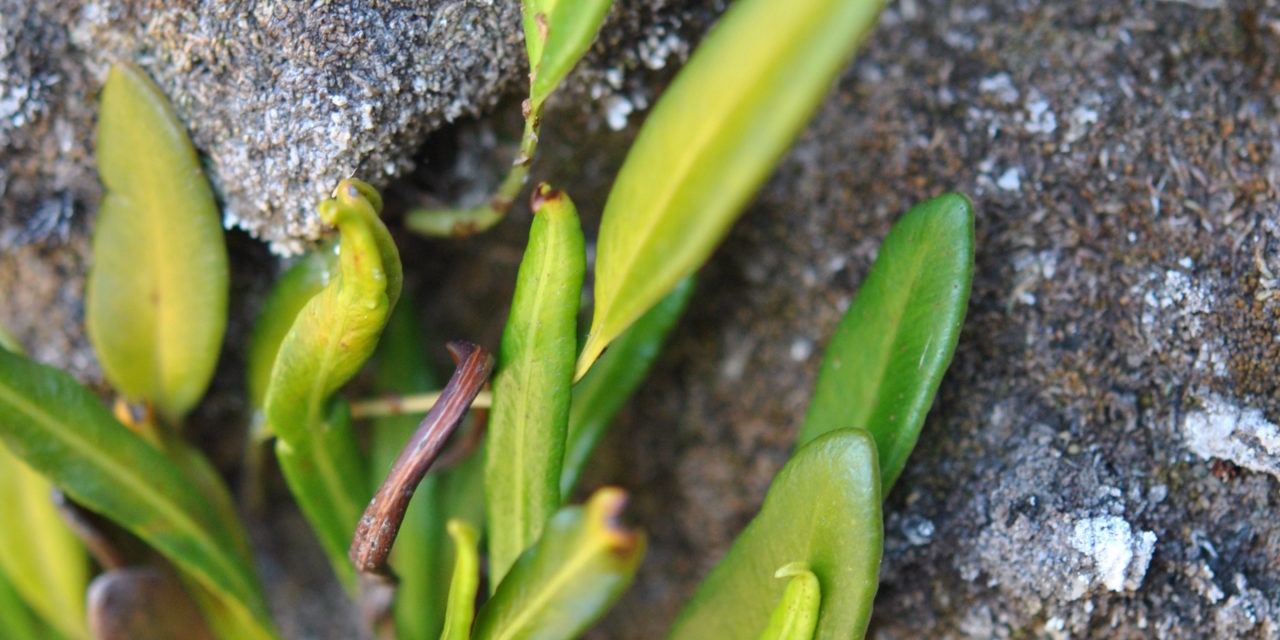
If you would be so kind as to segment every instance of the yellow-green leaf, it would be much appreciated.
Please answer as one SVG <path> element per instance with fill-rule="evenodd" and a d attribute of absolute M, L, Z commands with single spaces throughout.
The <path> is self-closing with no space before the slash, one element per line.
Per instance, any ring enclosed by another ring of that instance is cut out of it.
<path fill-rule="evenodd" d="M 784 597 L 785 585 L 775 577 L 778 567 L 794 562 L 806 562 L 821 585 L 820 611 L 814 637 L 823 640 L 847 640 L 864 636 L 877 586 L 882 539 L 881 501 L 874 439 L 864 431 L 849 429 L 827 433 L 799 449 L 774 479 L 761 510 L 704 582 L 697 589 L 677 619 L 669 636 L 671 640 L 702 640 L 706 638 L 753 638 L 766 628 L 775 605 Z"/>
<path fill-rule="evenodd" d="M 85 622 L 84 594 L 88 581 L 88 563 L 84 548 L 62 519 L 51 499 L 53 487 L 47 480 L 10 452 L 4 444 L 0 443 L 0 522 L 5 523 L 0 529 L 0 580 L 5 578 L 29 605 L 47 623 L 69 638 L 85 638 L 89 634 Z M 18 343 L 0 328 L 0 349 L 21 355 Z"/>
<path fill-rule="evenodd" d="M 526 2 L 523 16 L 526 39 L 532 38 L 527 47 L 530 55 L 531 75 L 530 103 L 534 113 L 540 112 L 542 105 L 586 52 L 595 38 L 612 4 L 612 0 L 536 0 Z"/>
<path fill-rule="evenodd" d="M 402 274 L 398 251 L 380 218 L 381 198 L 371 186 L 350 178 L 340 183 L 331 198 L 320 203 L 321 220 L 337 227 L 340 233 L 338 260 L 324 287 L 301 308 L 277 352 L 264 402 L 267 428 L 277 436 L 276 455 L 290 488 L 328 555 L 335 572 L 348 589 L 355 590 L 355 572 L 346 555 L 354 530 L 372 493 L 365 461 L 354 434 L 346 404 L 332 395 L 358 371 L 376 348 L 377 341 L 401 292 Z"/>
<path fill-rule="evenodd" d="M 560 480 L 568 426 L 574 358 L 576 350 L 576 323 L 585 265 L 584 241 L 575 207 L 566 195 L 541 184 L 534 199 L 535 216 L 530 231 L 528 246 L 520 266 L 511 312 L 503 333 L 488 434 L 485 488 L 489 545 L 489 568 L 494 587 L 521 553 L 537 541 L 544 525 L 560 505 Z"/>
<path fill-rule="evenodd" d="M 623 529 L 618 521 L 626 501 L 625 493 L 615 488 L 604 488 L 597 491 L 584 507 L 564 507 L 551 519 L 538 543 L 522 555 L 478 614 L 473 637 L 479 640 L 507 640 L 576 638 L 606 611 L 628 586 L 644 554 L 645 540 L 643 534 Z M 725 637 L 713 634 L 704 638 Z"/>
<path fill-rule="evenodd" d="M 319 250 L 308 253 L 285 272 L 273 286 L 260 310 L 250 338 L 247 359 L 246 379 L 250 406 L 258 411 L 263 407 L 272 369 L 281 343 L 292 327 L 299 312 L 326 284 L 337 257 L 337 247 L 322 246 Z"/>
<path fill-rule="evenodd" d="M 87 282 L 86 317 L 88 333 L 108 381 L 133 400 L 148 400 L 172 423 L 181 418 L 203 395 L 215 369 L 227 319 L 228 267 L 223 233 L 213 193 L 183 126 L 158 88 L 138 69 L 125 63 L 113 66 L 102 92 L 97 133 L 96 161 L 105 192 L 94 228 L 92 244 L 93 260 Z"/>
<path fill-rule="evenodd" d="M 241 552 L 239 522 L 224 520 L 175 463 L 119 422 L 88 391 L 62 372 L 0 349 L 0 439 L 15 454 L 82 505 L 118 523 L 156 549 L 182 571 L 214 593 L 222 605 L 242 623 L 240 637 L 275 638 L 263 593 L 250 559 Z"/>
<path fill-rule="evenodd" d="M 810 116 L 835 78 L 875 22 L 884 0 L 739 0 L 733 3 L 658 101 L 627 156 L 604 208 L 597 248 L 594 313 L 591 330 L 577 365 L 576 378 L 581 378 L 607 345 L 707 258 Z"/>
<path fill-rule="evenodd" d="M 790 578 L 781 601 L 771 615 L 768 626 L 760 636 L 760 640 L 809 640 L 814 637 L 821 601 L 821 588 L 817 577 L 809 568 L 807 562 L 794 562 L 783 566 L 774 575 L 778 578 Z"/>
<path fill-rule="evenodd" d="M 88 561 L 82 545 L 64 523 L 51 500 L 53 487 L 49 482 L 8 451 L 5 445 L 0 444 L 0 522 L 4 523 L 0 528 L 0 573 L 4 574 L 30 606 L 49 624 L 70 638 L 85 638 L 89 635 L 85 622 L 84 595 L 88 580 Z"/>
<path fill-rule="evenodd" d="M 0 327 L 0 348 L 8 350 L 15 353 L 22 353 L 21 347 L 17 340 L 2 327 Z"/>
<path fill-rule="evenodd" d="M 4 630 L 6 637 L 15 640 L 60 640 L 63 636 L 47 625 L 34 614 L 4 574 L 0 572 L 0 629 Z"/>
<path fill-rule="evenodd" d="M 461 520 L 452 519 L 447 522 L 447 531 L 453 540 L 456 559 L 448 599 L 448 605 L 441 640 L 469 640 L 471 629 L 475 614 L 475 604 L 479 581 L 479 555 L 477 550 L 479 535 L 477 530 Z"/>

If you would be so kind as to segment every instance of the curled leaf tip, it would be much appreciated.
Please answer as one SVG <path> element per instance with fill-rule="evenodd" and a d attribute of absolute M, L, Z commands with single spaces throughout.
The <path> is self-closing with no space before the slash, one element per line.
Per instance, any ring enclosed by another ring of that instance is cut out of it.
<path fill-rule="evenodd" d="M 501 581 L 494 594 L 482 607 L 476 618 L 473 638 L 577 638 L 609 608 L 628 586 L 644 554 L 646 538 L 638 532 L 629 546 L 618 547 L 612 538 L 614 522 L 626 500 L 625 493 L 615 487 L 599 490 L 583 507 L 563 507 L 551 519 L 535 545 L 525 551 Z"/>
<path fill-rule="evenodd" d="M 457 518 L 450 518 L 446 524 L 446 530 L 450 537 L 461 544 L 464 541 L 472 539 L 478 535 L 474 527 L 464 521 Z"/>
<path fill-rule="evenodd" d="M 783 566 L 774 575 L 778 578 L 791 578 L 785 589 L 781 600 L 774 610 L 760 640 L 810 640 L 814 637 L 819 615 L 821 602 L 821 588 L 818 578 L 811 570 L 808 562 L 796 561 Z"/>
<path fill-rule="evenodd" d="M 341 181 L 335 191 L 333 197 L 338 199 L 349 205 L 355 204 L 362 199 L 368 202 L 379 215 L 382 211 L 383 205 L 381 197 L 377 190 L 366 182 L 353 178 L 348 178 Z"/>
<path fill-rule="evenodd" d="M 775 578 L 782 578 L 795 576 L 805 574 L 811 574 L 810 563 L 803 561 L 796 561 L 784 565 L 777 570 L 774 575 Z"/>

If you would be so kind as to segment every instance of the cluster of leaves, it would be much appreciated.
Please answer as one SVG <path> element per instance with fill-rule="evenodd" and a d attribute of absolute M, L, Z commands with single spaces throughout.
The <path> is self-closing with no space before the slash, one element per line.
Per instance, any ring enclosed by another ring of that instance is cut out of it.
<path fill-rule="evenodd" d="M 255 414 L 246 455 L 251 498 L 267 444 L 339 580 L 364 606 L 375 631 L 404 638 L 569 638 L 581 633 L 623 593 L 644 555 L 645 537 L 618 523 L 627 498 L 619 488 L 599 488 L 581 507 L 567 504 L 584 465 L 613 417 L 640 382 L 695 289 L 692 279 L 803 125 L 879 14 L 879 0 L 740 0 L 729 9 L 656 105 L 625 161 L 604 209 L 597 246 L 593 318 L 581 342 L 578 323 L 587 258 L 576 207 L 565 193 L 540 184 L 531 197 L 534 216 L 497 359 L 475 345 L 451 344 L 459 369 L 438 393 L 411 304 L 402 301 L 402 265 L 373 187 L 344 179 L 318 213 L 339 235 L 285 272 L 265 303 L 250 343 L 247 396 Z M 179 580 L 191 598 L 168 607 L 171 612 L 198 607 L 212 634 L 222 638 L 277 638 L 235 505 L 220 475 L 182 436 L 182 421 L 205 392 L 220 352 L 227 311 L 227 260 L 214 198 L 184 131 L 157 88 L 133 67 L 118 65 L 103 90 L 97 155 L 106 192 L 95 231 L 87 303 L 87 329 L 109 382 L 125 399 L 113 413 L 67 375 L 22 357 L 12 340 L 0 344 L 0 493 L 12 528 L 0 535 L 0 617 L 27 637 L 195 637 L 199 629 L 154 615 L 145 596 L 131 598 L 148 616 L 119 608 L 148 583 Z M 848 638 L 864 633 L 876 589 L 881 547 L 881 500 L 903 468 L 954 349 L 967 301 L 972 257 L 972 212 L 963 196 L 945 195 L 914 207 L 895 227 L 831 342 L 794 455 L 774 480 L 760 512 L 687 604 L 670 631 L 671 638 Z M 521 189 L 536 147 L 544 103 L 591 44 L 609 8 L 609 0 L 525 0 L 524 24 L 531 74 L 520 156 L 495 197 L 479 208 L 411 212 L 406 225 L 431 235 L 473 232 L 496 223 Z M 51 484 L 72 500 L 64 510 L 103 571 L 93 582 L 87 626 L 80 601 L 89 573 L 86 551 L 44 498 Z M 372 359 L 377 389 L 397 397 L 350 404 L 337 393 Z M 104 517 L 136 541 L 85 523 L 85 510 Z M 353 425 L 366 417 L 371 421 L 367 454 Z M 165 570 L 138 572 L 157 553 Z M 409 410 L 419 402 L 430 410 L 421 422 Z M 491 409 L 467 412 L 480 397 Z M 492 394 L 481 391 L 492 368 Z"/>

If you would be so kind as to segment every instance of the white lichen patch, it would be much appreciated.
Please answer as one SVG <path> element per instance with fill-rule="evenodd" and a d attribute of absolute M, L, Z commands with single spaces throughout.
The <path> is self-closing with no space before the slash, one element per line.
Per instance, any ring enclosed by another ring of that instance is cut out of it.
<path fill-rule="evenodd" d="M 1025 104 L 1026 115 L 1023 126 L 1027 133 L 1048 135 L 1054 133 L 1058 127 L 1056 115 L 1052 110 L 1048 101 L 1035 94 Z"/>
<path fill-rule="evenodd" d="M 1199 316 L 1209 312 L 1214 301 L 1213 294 L 1185 273 L 1178 270 L 1166 270 L 1160 284 L 1148 291 L 1144 297 L 1145 308 L 1142 317 L 1143 327 L 1152 327 L 1158 323 L 1157 316 L 1174 317 L 1185 317 L 1188 321 L 1186 327 L 1192 337 L 1198 337 L 1202 332 L 1202 323 Z"/>
<path fill-rule="evenodd" d="M 1063 141 L 1069 145 L 1085 137 L 1088 133 L 1099 121 L 1099 114 L 1097 110 L 1087 105 L 1078 105 L 1072 109 L 1068 117 L 1068 128 Z"/>
<path fill-rule="evenodd" d="M 635 108 L 632 102 L 622 95 L 614 94 L 605 99 L 605 117 L 606 123 L 611 130 L 618 131 L 624 129 L 627 125 L 629 117 Z"/>
<path fill-rule="evenodd" d="M 1190 451 L 1204 459 L 1222 459 L 1254 471 L 1268 473 L 1280 479 L 1280 427 L 1266 419 L 1259 409 L 1243 406 L 1229 398 L 1216 394 L 1210 394 L 1200 400 L 1201 408 L 1187 413 L 1181 424 L 1181 433 L 1184 443 Z"/>
<path fill-rule="evenodd" d="M 1021 188 L 1021 169 L 1017 167 L 1007 168 L 996 181 L 996 186 L 1004 191 L 1019 191 Z"/>
<path fill-rule="evenodd" d="M 1195 264 L 1191 262 L 1191 266 L 1154 273 L 1134 288 L 1134 293 L 1142 302 L 1139 323 L 1151 353 L 1158 353 L 1168 357 L 1183 359 L 1180 365 L 1221 378 L 1228 374 L 1226 350 L 1221 333 L 1205 330 L 1213 324 L 1212 314 L 1217 300 L 1206 279 L 1195 275 L 1191 270 Z M 1196 350 L 1172 352 L 1166 347 L 1172 344 L 1184 344 L 1196 346 Z"/>
<path fill-rule="evenodd" d="M 1133 591 L 1140 587 L 1149 565 L 1157 539 L 1156 535 L 1150 531 L 1135 532 L 1128 522 L 1117 516 L 1101 516 L 1082 519 L 1075 523 L 1070 538 L 1071 546 L 1092 560 L 1094 571 L 1087 581 L 1091 583 L 1100 583 L 1112 592 Z"/>
<path fill-rule="evenodd" d="M 1002 72 L 989 77 L 980 79 L 978 88 L 981 93 L 994 95 L 997 100 L 1006 104 L 1012 104 L 1018 100 L 1020 93 L 1012 82 L 1011 76 L 1008 73 Z"/>
<path fill-rule="evenodd" d="M 1035 292 L 1045 281 L 1053 280 L 1058 273 L 1058 264 L 1061 258 L 1060 253 L 1056 250 L 1051 249 L 1037 252 L 1028 252 L 1017 255 L 1012 262 L 1016 274 L 1014 284 L 1009 297 L 1012 303 L 1019 303 L 1033 306 L 1037 301 L 1037 296 Z"/>

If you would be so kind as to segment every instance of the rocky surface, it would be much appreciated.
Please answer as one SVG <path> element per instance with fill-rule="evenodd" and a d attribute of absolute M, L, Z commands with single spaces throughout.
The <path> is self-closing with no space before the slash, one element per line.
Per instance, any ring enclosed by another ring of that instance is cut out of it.
<path fill-rule="evenodd" d="M 611 438 L 590 480 L 635 488 L 637 520 L 655 536 L 638 583 L 596 638 L 655 638 L 753 512 L 790 448 L 824 345 L 892 221 L 912 203 L 945 190 L 964 190 L 976 202 L 978 242 L 973 297 L 957 354 L 916 452 L 886 506 L 886 544 L 874 637 L 1001 637 L 1268 638 L 1280 633 L 1280 516 L 1275 515 L 1280 461 L 1280 301 L 1275 298 L 1280 262 L 1280 74 L 1280 3 L 899 2 L 704 274 L 702 287 L 663 361 Z"/>
<path fill-rule="evenodd" d="M 1275 516 L 1280 473 L 1280 72 L 1280 1 L 1269 0 L 1096 3 L 906 0 L 896 3 L 772 179 L 704 271 L 702 286 L 651 379 L 611 433 L 584 484 L 616 483 L 633 491 L 633 520 L 651 533 L 651 551 L 636 584 L 593 637 L 658 638 L 685 599 L 750 518 L 790 449 L 824 345 L 893 220 L 912 203 L 947 189 L 968 192 L 977 209 L 974 293 L 959 348 L 916 452 L 886 505 L 885 556 L 873 630 L 875 637 L 1063 637 L 1266 638 L 1280 634 L 1280 517 Z M 633 72 L 600 62 L 549 112 L 536 174 L 570 190 L 591 226 L 619 161 L 657 87 L 657 53 L 679 56 L 696 21 L 671 19 L 630 51 Z M 432 336 L 479 338 L 494 345 L 528 217 L 517 210 L 495 233 L 459 242 L 408 241 L 405 253 L 431 317 Z M 85 266 L 76 217 L 92 203 L 75 195 L 53 224 L 20 224 L 44 237 L 0 258 L 0 322 L 79 318 L 77 278 Z M 411 201 L 425 191 L 448 200 L 486 192 L 500 176 L 518 130 L 512 102 L 485 119 L 464 121 L 431 138 L 419 171 L 392 186 L 392 200 Z M 66 333 L 19 331 L 40 357 L 69 365 L 85 359 L 73 328 Z M 55 146 L 34 184 L 52 194 L 58 167 L 75 176 L 74 145 Z M 656 6 L 634 14 L 637 25 L 680 11 Z M 261 285 L 261 269 L 242 268 L 236 278 L 248 289 Z M 21 33 L 55 49 L 61 40 L 37 29 Z M 29 202 L 23 221 L 47 219 Z M 262 264 L 262 250 L 239 250 Z"/>

